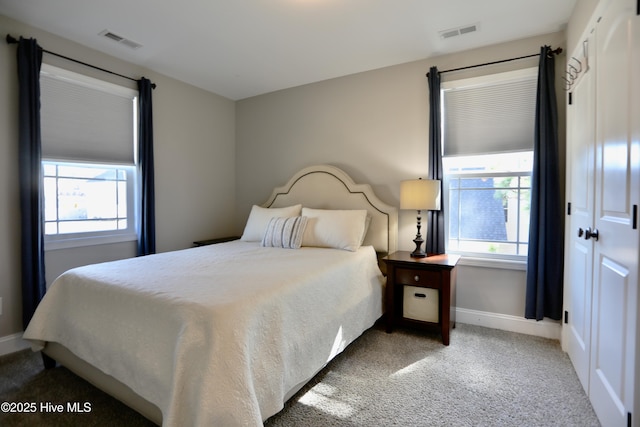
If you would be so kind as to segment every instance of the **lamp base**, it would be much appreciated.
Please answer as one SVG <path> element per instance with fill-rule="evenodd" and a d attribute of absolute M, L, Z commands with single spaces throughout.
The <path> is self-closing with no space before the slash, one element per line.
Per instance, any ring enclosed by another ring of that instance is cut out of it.
<path fill-rule="evenodd" d="M 413 241 L 416 246 L 415 250 L 410 254 L 411 257 L 418 258 L 423 258 L 427 256 L 425 252 L 421 248 L 422 244 L 424 241 L 420 232 L 421 228 L 421 212 L 419 209 L 417 212 L 417 233 L 415 238 Z"/>
<path fill-rule="evenodd" d="M 419 234 L 413 241 L 416 245 L 416 247 L 414 251 L 410 254 L 411 257 L 416 258 L 422 258 L 427 257 L 427 254 L 421 248 L 422 244 L 424 241 Z"/>

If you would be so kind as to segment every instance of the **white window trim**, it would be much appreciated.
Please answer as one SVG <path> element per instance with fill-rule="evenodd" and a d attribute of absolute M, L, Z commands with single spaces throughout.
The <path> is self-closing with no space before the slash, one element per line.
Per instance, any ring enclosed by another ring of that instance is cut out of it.
<path fill-rule="evenodd" d="M 462 251 L 451 250 L 446 247 L 445 249 L 447 253 L 457 254 L 461 256 L 459 265 L 466 266 L 513 270 L 526 271 L 527 267 L 527 255 L 509 255 L 477 253 Z M 493 83 L 517 80 L 538 75 L 538 67 L 528 68 L 464 79 L 455 80 L 441 83 L 441 111 L 444 111 L 444 92 L 456 88 L 481 86 Z M 448 207 L 449 201 L 449 183 L 447 174 L 445 172 L 443 185 L 446 190 L 442 192 L 443 203 Z M 445 241 L 445 245 L 448 245 L 448 235 Z M 444 121 L 444 113 L 440 119 Z M 444 137 L 440 143 L 444 145 Z M 444 146 L 440 147 L 444 153 Z"/>
<path fill-rule="evenodd" d="M 42 162 L 51 162 L 59 164 L 71 164 L 80 165 L 84 164 L 91 167 L 106 167 L 111 168 L 124 167 L 129 168 L 127 171 L 127 192 L 132 196 L 128 197 L 127 210 L 128 229 L 124 230 L 97 231 L 89 232 L 48 235 L 44 234 L 44 247 L 45 251 L 70 248 L 126 242 L 137 240 L 137 224 L 136 220 L 138 213 L 137 208 L 138 204 L 137 187 L 137 167 L 130 165 L 107 164 L 99 163 L 83 162 L 49 159 L 43 159 Z"/>
<path fill-rule="evenodd" d="M 134 164 L 125 164 L 84 161 L 75 159 L 64 159 L 42 158 L 43 162 L 49 161 L 54 162 L 76 164 L 85 164 L 89 166 L 100 166 L 113 167 L 124 166 L 133 168 L 131 173 L 127 173 L 127 190 L 132 195 L 128 200 L 128 209 L 127 216 L 129 225 L 127 230 L 105 231 L 52 235 L 44 235 L 44 247 L 45 251 L 78 247 L 137 241 L 137 223 L 139 200 L 137 158 L 137 135 L 135 131 L 137 127 L 137 106 L 135 100 L 139 95 L 137 90 L 108 82 L 44 63 L 41 67 L 40 73 L 86 87 L 100 90 L 132 99 L 134 116 L 133 136 L 134 154 Z"/>
<path fill-rule="evenodd" d="M 449 249 L 448 247 L 449 241 L 448 236 L 445 240 L 445 249 L 447 253 L 456 254 L 461 256 L 460 265 L 515 270 L 526 270 L 527 264 L 527 255 L 492 254 L 486 253 L 464 251 Z M 442 202 L 445 206 L 449 206 L 449 174 L 445 174 L 442 187 L 446 189 L 442 195 Z M 512 173 L 487 173 L 493 176 L 503 175 L 508 176 L 521 175 L 521 172 L 516 172 Z M 468 174 L 461 173 L 453 175 L 459 176 Z M 449 220 L 449 213 L 447 210 L 447 223 Z"/>

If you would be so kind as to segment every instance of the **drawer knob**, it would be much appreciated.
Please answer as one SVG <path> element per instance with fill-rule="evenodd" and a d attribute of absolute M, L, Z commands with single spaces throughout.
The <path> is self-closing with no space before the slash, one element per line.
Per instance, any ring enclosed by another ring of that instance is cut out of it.
<path fill-rule="evenodd" d="M 415 275 L 414 277 L 414 281 L 418 282 L 420 278 L 418 275 Z"/>

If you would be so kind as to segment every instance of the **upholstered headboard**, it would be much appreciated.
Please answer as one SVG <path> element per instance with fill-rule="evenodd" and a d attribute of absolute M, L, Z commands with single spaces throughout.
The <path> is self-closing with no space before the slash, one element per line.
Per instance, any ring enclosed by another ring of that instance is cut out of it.
<path fill-rule="evenodd" d="M 318 165 L 305 168 L 296 173 L 285 185 L 274 189 L 270 197 L 262 206 L 267 207 L 283 207 L 301 203 L 305 207 L 320 209 L 366 209 L 371 217 L 371 222 L 363 244 L 373 246 L 377 252 L 391 253 L 397 250 L 397 239 L 398 215 L 397 208 L 382 202 L 374 193 L 371 187 L 367 184 L 357 184 L 343 171 L 336 167 L 328 165 Z"/>

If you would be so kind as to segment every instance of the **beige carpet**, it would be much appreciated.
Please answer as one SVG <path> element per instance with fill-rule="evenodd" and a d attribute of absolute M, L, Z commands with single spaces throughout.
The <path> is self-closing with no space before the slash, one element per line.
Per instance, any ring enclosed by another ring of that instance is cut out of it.
<path fill-rule="evenodd" d="M 403 330 L 388 334 L 376 327 L 368 331 L 288 402 L 284 410 L 265 422 L 266 426 L 578 426 L 599 426 L 598 422 L 568 358 L 557 341 L 468 325 L 460 324 L 452 333 L 450 346 L 444 347 L 436 336 Z M 44 371 L 39 356 L 27 351 L 0 358 L 0 402 L 46 402 L 61 403 L 81 401 L 91 402 L 91 412 L 82 414 L 12 414 L 0 413 L 0 426 L 140 426 L 151 425 L 148 421 L 63 368 Z"/>

